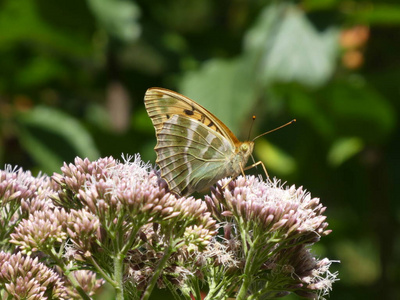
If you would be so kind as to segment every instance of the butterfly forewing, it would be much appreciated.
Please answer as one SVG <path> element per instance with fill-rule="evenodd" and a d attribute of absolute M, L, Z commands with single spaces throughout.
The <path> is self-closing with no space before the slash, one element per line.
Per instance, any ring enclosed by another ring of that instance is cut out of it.
<path fill-rule="evenodd" d="M 161 130 L 164 123 L 175 114 L 184 116 L 201 122 L 212 130 L 216 131 L 235 144 L 241 143 L 226 125 L 225 125 L 216 117 L 210 112 L 192 100 L 178 93 L 162 88 L 151 88 L 147 90 L 145 97 L 145 103 L 146 109 L 150 117 L 157 132 Z"/>

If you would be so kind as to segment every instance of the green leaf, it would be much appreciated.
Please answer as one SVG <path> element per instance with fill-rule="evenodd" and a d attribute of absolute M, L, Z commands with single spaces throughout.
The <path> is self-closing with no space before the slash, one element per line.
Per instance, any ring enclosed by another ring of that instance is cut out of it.
<path fill-rule="evenodd" d="M 355 22 L 360 23 L 366 23 L 372 25 L 400 25 L 400 9 L 399 5 L 380 4 L 376 4 L 372 6 L 367 4 L 364 9 L 360 9 L 352 14 L 352 18 Z"/>
<path fill-rule="evenodd" d="M 196 101 L 214 114 L 224 122 L 234 133 L 238 133 L 242 123 L 246 118 L 250 118 L 250 112 L 256 100 L 254 84 L 254 76 L 250 67 L 245 60 L 241 59 L 227 60 L 215 59 L 209 61 L 203 65 L 201 69 L 185 74 L 181 82 L 180 90 L 186 96 Z"/>
<path fill-rule="evenodd" d="M 17 73 L 18 77 L 17 78 L 19 86 L 22 88 L 32 87 L 37 86 L 44 85 L 54 79 L 65 78 L 66 72 L 65 70 L 58 60 L 50 57 L 39 56 L 34 58 L 27 64 L 25 68 L 21 70 Z"/>
<path fill-rule="evenodd" d="M 396 116 L 394 112 L 394 108 L 386 98 L 371 87 L 364 81 L 359 78 L 350 78 L 350 80 L 337 79 L 325 87 L 317 91 L 311 92 L 301 88 L 292 86 L 281 88 L 283 94 L 289 97 L 289 106 L 293 114 L 297 119 L 309 122 L 320 135 L 331 142 L 340 137 L 345 137 L 352 136 L 361 138 L 364 142 L 381 143 L 388 137 L 394 128 L 396 123 Z"/>
<path fill-rule="evenodd" d="M 0 48 L 7 49 L 14 44 L 24 43 L 28 44 L 32 47 L 39 45 L 46 49 L 50 47 L 51 49 L 74 56 L 75 58 L 86 57 L 92 53 L 92 43 L 86 36 L 82 36 L 80 32 L 75 32 L 59 30 L 55 27 L 48 24 L 42 19 L 35 1 L 25 0 L 16 0 L 14 1 L 5 1 L 2 5 L 0 11 Z"/>
<path fill-rule="evenodd" d="M 335 126 L 338 133 L 343 136 L 358 136 L 369 142 L 381 142 L 386 139 L 395 127 L 396 121 L 396 115 L 394 112 L 394 108 L 386 98 L 371 87 L 365 81 L 353 79 L 354 80 L 339 80 L 330 85 L 325 89 L 322 104 L 327 113 L 335 120 Z"/>
<path fill-rule="evenodd" d="M 244 38 L 244 48 L 245 52 L 251 53 L 255 53 L 261 57 L 263 53 L 268 52 L 273 45 L 269 43 L 273 39 L 276 34 L 277 28 L 280 24 L 280 20 L 284 14 L 287 8 L 287 4 L 282 3 L 280 4 L 270 5 L 265 7 L 261 12 L 255 23 L 247 32 Z"/>
<path fill-rule="evenodd" d="M 135 41 L 139 36 L 141 32 L 141 28 L 138 22 L 140 11 L 139 7 L 133 2 L 121 0 L 87 0 L 90 7 L 97 18 L 107 32 L 122 40 L 122 41 L 129 42 Z"/>
<path fill-rule="evenodd" d="M 257 139 L 255 146 L 255 153 L 258 158 L 266 165 L 267 171 L 271 170 L 272 172 L 283 176 L 294 173 L 296 171 L 297 167 L 295 159 L 281 149 L 267 141 L 266 139 Z M 271 174 L 268 175 L 271 176 Z"/>
<path fill-rule="evenodd" d="M 49 173 L 60 169 L 64 161 L 72 161 L 75 156 L 79 156 L 83 158 L 96 159 L 99 157 L 99 153 L 90 135 L 82 125 L 75 119 L 57 110 L 47 107 L 39 106 L 29 111 L 20 115 L 17 119 L 19 126 L 20 142 L 25 149 L 40 166 L 44 172 Z"/>
<path fill-rule="evenodd" d="M 356 137 L 350 137 L 346 138 L 343 138 L 336 141 L 332 146 L 328 154 L 328 161 L 331 165 L 336 166 L 340 165 L 361 151 L 364 147 L 364 143 L 360 138 Z"/>
<path fill-rule="evenodd" d="M 315 87 L 323 85 L 332 75 L 335 69 L 338 50 L 337 44 L 338 38 L 338 31 L 333 29 L 328 30 L 323 33 L 319 33 L 309 21 L 304 13 L 296 6 L 284 3 L 282 4 L 268 6 L 261 14 L 255 25 L 248 33 L 245 40 L 245 47 L 246 51 L 251 52 L 258 57 L 259 63 L 257 64 L 259 68 L 260 80 L 266 82 L 297 82 L 308 86 Z"/>
<path fill-rule="evenodd" d="M 302 7 L 307 11 L 317 10 L 321 10 L 334 9 L 336 5 L 338 5 L 340 0 L 303 0 L 302 3 Z"/>
<path fill-rule="evenodd" d="M 311 124 L 315 131 L 319 133 L 321 137 L 328 138 L 334 138 L 336 132 L 335 127 L 335 123 L 329 115 L 329 112 L 325 111 L 323 106 L 317 97 L 313 97 L 313 95 L 304 90 L 305 89 L 294 85 L 288 87 L 284 86 L 283 88 L 284 90 L 283 94 L 288 96 L 289 100 L 288 103 L 293 116 L 301 122 L 307 122 Z"/>

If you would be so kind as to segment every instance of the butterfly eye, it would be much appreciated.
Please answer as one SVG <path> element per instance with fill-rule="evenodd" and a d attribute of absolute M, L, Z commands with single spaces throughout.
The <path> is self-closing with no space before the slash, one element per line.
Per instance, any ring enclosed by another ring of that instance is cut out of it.
<path fill-rule="evenodd" d="M 240 149 L 242 152 L 247 152 L 249 147 L 248 146 L 247 144 L 241 144 Z"/>

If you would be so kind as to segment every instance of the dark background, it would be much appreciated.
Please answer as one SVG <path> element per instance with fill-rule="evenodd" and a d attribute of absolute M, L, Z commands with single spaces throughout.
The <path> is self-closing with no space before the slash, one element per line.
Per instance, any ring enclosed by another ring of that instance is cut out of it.
<path fill-rule="evenodd" d="M 155 163 L 155 153 L 153 149 L 156 142 L 154 130 L 143 105 L 144 93 L 148 87 L 159 86 L 179 91 L 197 101 L 218 116 L 242 141 L 248 137 L 253 115 L 257 116 L 251 137 L 296 118 L 297 123 L 256 141 L 255 158 L 265 163 L 269 173 L 290 185 L 304 186 L 327 207 L 328 221 L 333 232 L 312 248 L 319 256 L 342 261 L 331 268 L 339 271 L 340 280 L 334 284 L 330 299 L 400 299 L 400 281 L 399 194 L 395 188 L 400 186 L 399 128 L 397 124 L 400 100 L 400 3 L 396 1 L 307 0 L 294 2 L 274 1 L 157 0 L 153 1 L 84 0 L 2 0 L 0 4 L 0 164 L 18 165 L 37 174 L 40 170 L 50 175 L 59 171 L 63 161 L 72 162 L 75 156 L 97 158 L 111 155 L 118 158 L 123 154 L 140 153 L 143 160 Z"/>

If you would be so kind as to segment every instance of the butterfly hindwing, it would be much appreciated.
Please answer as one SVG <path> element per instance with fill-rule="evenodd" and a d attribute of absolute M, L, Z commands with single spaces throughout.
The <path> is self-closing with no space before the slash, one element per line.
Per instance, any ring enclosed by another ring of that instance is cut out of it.
<path fill-rule="evenodd" d="M 196 190 L 199 191 L 215 182 L 215 178 L 219 179 L 226 176 L 225 172 L 226 168 L 225 165 L 229 162 L 230 156 L 234 155 L 234 149 L 229 141 L 216 131 L 209 130 L 209 128 L 202 123 L 184 116 L 174 115 L 164 123 L 163 127 L 157 134 L 157 145 L 155 149 L 157 153 L 157 162 L 161 169 L 161 175 L 167 182 L 171 190 L 180 194 L 190 194 Z"/>

